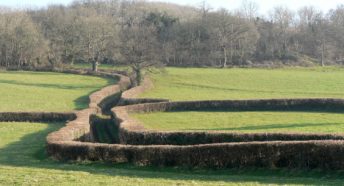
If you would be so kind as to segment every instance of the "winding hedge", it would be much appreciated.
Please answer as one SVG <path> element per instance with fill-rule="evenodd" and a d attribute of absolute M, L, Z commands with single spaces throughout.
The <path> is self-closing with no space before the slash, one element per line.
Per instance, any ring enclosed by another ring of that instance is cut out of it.
<path fill-rule="evenodd" d="M 150 78 L 146 77 L 145 77 L 141 85 L 134 87 L 133 87 L 128 90 L 124 91 L 118 104 L 117 105 L 117 106 L 130 105 L 140 104 L 147 103 L 151 103 L 166 102 L 170 101 L 168 99 L 164 99 L 148 98 L 138 98 L 138 96 L 144 92 L 153 88 L 154 86 Z"/>
<path fill-rule="evenodd" d="M 50 133 L 47 137 L 47 150 L 52 146 L 67 144 L 70 142 L 80 140 L 88 142 L 93 142 L 94 138 L 90 125 L 90 117 L 101 112 L 107 106 L 103 100 L 112 99 L 108 97 L 112 97 L 115 96 L 125 90 L 130 86 L 130 81 L 128 77 L 118 74 L 110 73 L 99 72 L 91 74 L 95 75 L 106 76 L 110 76 L 118 79 L 117 85 L 112 85 L 105 87 L 89 96 L 90 99 L 89 108 L 76 112 L 76 119 L 67 123 L 66 126 L 57 131 Z M 56 156 L 53 154 L 47 153 L 51 156 Z M 111 103 L 110 101 L 106 103 Z"/>
<path fill-rule="evenodd" d="M 344 143 L 342 135 L 292 134 L 250 134 L 228 133 L 190 133 L 168 132 L 146 131 L 139 122 L 129 117 L 130 112 L 169 111 L 215 109 L 235 110 L 278 109 L 304 109 L 314 108 L 343 109 L 344 101 L 339 99 L 298 99 L 264 100 L 246 100 L 179 102 L 148 103 L 112 108 L 113 116 L 120 128 L 120 139 L 122 143 L 145 144 L 167 144 L 171 143 L 179 145 L 136 145 L 89 143 L 95 140 L 90 127 L 90 117 L 100 112 L 108 104 L 103 104 L 110 97 L 121 92 L 130 86 L 129 78 L 119 75 L 111 74 L 119 78 L 119 84 L 105 88 L 95 93 L 90 96 L 90 108 L 75 112 L 75 120 L 68 122 L 66 126 L 48 135 L 46 148 L 48 155 L 58 160 L 77 161 L 87 160 L 94 161 L 103 161 L 115 163 L 122 163 L 126 162 L 138 165 L 195 167 L 214 168 L 255 167 L 267 167 L 274 168 L 279 167 L 296 168 L 344 169 Z M 86 142 L 76 141 L 82 138 Z M 202 142 L 211 144 L 196 144 Z M 186 144 L 195 144 L 197 145 L 184 145 Z"/>

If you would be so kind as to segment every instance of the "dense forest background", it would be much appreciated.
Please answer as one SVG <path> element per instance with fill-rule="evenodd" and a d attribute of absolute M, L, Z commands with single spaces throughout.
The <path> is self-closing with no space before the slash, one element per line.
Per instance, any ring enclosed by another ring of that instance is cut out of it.
<path fill-rule="evenodd" d="M 313 7 L 305 7 L 295 12 L 283 7 L 276 7 L 266 16 L 259 16 L 257 5 L 248 1 L 244 1 L 240 9 L 230 12 L 224 9 L 214 10 L 208 7 L 206 3 L 200 3 L 199 7 L 180 6 L 175 4 L 122 0 L 84 0 L 75 2 L 68 6 L 54 5 L 39 9 L 17 10 L 0 7 L 0 66 L 7 67 L 38 66 L 48 65 L 57 66 L 64 64 L 83 63 L 96 64 L 100 63 L 128 65 L 139 74 L 142 68 L 159 65 L 176 66 L 209 66 L 216 67 L 239 66 L 266 66 L 299 65 L 305 66 L 342 64 L 344 60 L 344 6 L 340 5 L 335 9 L 323 13 Z"/>

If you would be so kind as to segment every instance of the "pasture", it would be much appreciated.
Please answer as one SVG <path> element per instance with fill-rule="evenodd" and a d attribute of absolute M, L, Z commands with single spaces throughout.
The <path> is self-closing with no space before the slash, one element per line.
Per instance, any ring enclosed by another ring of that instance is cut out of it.
<path fill-rule="evenodd" d="M 63 127 L 64 123 L 27 123 L 1 122 L 0 127 L 0 185 L 53 185 L 57 184 L 62 185 L 159 185 L 255 185 L 278 184 L 298 185 L 309 184 L 329 185 L 330 184 L 337 185 L 342 183 L 344 176 L 341 172 L 328 172 L 316 170 L 310 171 L 277 169 L 279 170 L 257 169 L 209 170 L 177 168 L 145 167 L 138 167 L 126 164 L 109 164 L 97 162 L 88 162 L 78 163 L 53 161 L 45 155 L 45 137 L 51 132 Z M 89 100 L 80 98 L 87 97 L 90 93 L 113 81 L 95 77 L 51 73 L 17 72 L 1 72 L 0 76 L 13 83 L 3 83 L 1 90 L 3 95 L 8 98 L 0 101 L 1 111 L 35 111 L 69 111 L 86 107 Z M 336 119 L 332 119 L 331 122 L 339 122 L 340 116 Z M 302 112 L 300 116 L 293 116 L 295 121 L 302 116 Z M 324 122 L 331 115 L 323 117 Z M 195 117 L 200 117 L 199 113 L 195 113 Z M 216 97 L 220 99 L 227 99 L 224 97 Z M 310 114 L 306 119 L 312 118 Z M 31 93 L 31 89 L 36 90 Z M 203 128 L 208 126 L 198 126 Z M 158 89 L 160 85 L 156 84 Z M 215 112 L 214 118 L 217 116 Z"/>
<path fill-rule="evenodd" d="M 105 86 L 116 82 L 112 79 L 107 79 L 96 77 L 68 74 L 44 72 L 25 72 L 18 71 L 14 72 L 0 72 L 0 95 L 0 112 L 15 111 L 70 111 L 75 109 L 79 110 L 88 106 L 88 94 L 89 94 Z"/>
<path fill-rule="evenodd" d="M 167 68 L 165 73 L 156 73 L 151 75 L 155 88 L 141 95 L 141 97 L 158 98 L 166 98 L 174 101 L 195 100 L 212 100 L 235 99 L 281 98 L 344 98 L 344 68 L 338 68 L 330 67 L 328 68 L 295 68 L 273 69 L 253 69 L 235 68 L 231 69 L 187 68 Z"/>
<path fill-rule="evenodd" d="M 230 69 L 208 69 L 192 68 L 188 69 L 176 68 L 167 68 L 165 73 L 155 74 L 151 76 L 154 83 L 154 88 L 141 95 L 141 97 L 158 98 L 163 98 L 175 101 L 196 100 L 250 99 L 289 98 L 344 98 L 344 81 L 344 69 L 330 67 L 328 68 L 296 68 L 274 69 L 242 69 L 238 68 Z M 167 112 L 157 113 L 135 114 L 134 117 L 143 122 L 146 128 L 155 130 L 206 131 L 253 132 L 295 132 L 318 133 L 339 133 L 344 131 L 344 123 L 342 111 L 331 111 L 322 110 L 313 112 L 305 111 L 298 112 L 294 111 L 282 112 L 284 111 L 269 111 L 231 112 L 219 111 L 213 112 L 209 111 L 189 112 Z"/>
<path fill-rule="evenodd" d="M 343 113 L 320 112 L 320 111 L 313 112 L 299 111 L 301 112 L 289 111 L 284 112 L 280 111 L 261 111 L 255 112 L 251 111 L 243 112 L 229 112 L 219 111 L 211 112 L 207 111 L 193 112 L 164 112 L 140 114 L 135 114 L 134 117 L 143 122 L 146 129 L 163 130 L 167 130 L 171 131 L 175 130 L 184 131 L 215 131 L 236 132 L 255 133 L 260 132 L 264 133 L 267 132 L 314 133 L 344 133 L 344 117 Z"/>

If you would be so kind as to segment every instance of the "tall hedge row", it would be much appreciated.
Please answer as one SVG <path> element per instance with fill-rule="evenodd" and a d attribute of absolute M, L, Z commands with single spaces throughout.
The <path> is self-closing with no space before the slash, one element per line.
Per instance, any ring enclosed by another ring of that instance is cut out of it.
<path fill-rule="evenodd" d="M 74 113 L 67 113 L 47 112 L 0 112 L 0 122 L 50 122 L 54 121 L 60 122 L 64 121 L 73 120 L 77 117 Z"/>
<path fill-rule="evenodd" d="M 279 110 L 311 110 L 315 111 L 320 110 L 324 110 L 336 112 L 344 112 L 344 99 L 334 99 L 328 98 L 320 99 L 315 98 L 311 99 L 268 99 L 246 100 L 216 100 L 194 101 L 180 101 L 172 102 L 150 103 L 127 106 L 126 110 L 130 112 L 146 112 L 169 111 L 207 111 L 205 110 L 214 111 L 218 110 L 233 111 L 242 111 Z"/>
<path fill-rule="evenodd" d="M 140 145 L 190 145 L 203 144 L 220 143 L 241 142 L 264 141 L 298 141 L 321 140 L 344 140 L 344 135 L 338 134 L 320 134 L 298 133 L 246 133 L 224 132 L 163 132 L 155 131 L 157 132 L 150 131 L 126 130 L 120 129 L 119 140 L 121 144 Z"/>
<path fill-rule="evenodd" d="M 344 141 L 339 141 L 324 140 L 322 141 L 306 141 L 284 142 L 276 141 L 264 142 L 228 143 L 216 144 L 181 146 L 156 145 L 150 146 L 139 146 L 112 144 L 85 143 L 77 142 L 54 143 L 47 147 L 48 153 L 58 160 L 79 160 L 103 161 L 115 163 L 133 163 L 137 165 L 194 167 L 211 168 L 238 168 L 245 167 L 294 168 L 319 169 L 327 169 L 331 170 L 344 169 Z"/>

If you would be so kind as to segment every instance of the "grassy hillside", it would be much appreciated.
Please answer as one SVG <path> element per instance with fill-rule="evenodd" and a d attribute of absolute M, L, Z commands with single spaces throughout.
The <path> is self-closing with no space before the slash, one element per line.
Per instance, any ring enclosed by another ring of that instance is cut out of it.
<path fill-rule="evenodd" d="M 243 99 L 266 98 L 282 98 L 323 97 L 344 98 L 344 69 L 338 68 L 304 68 L 270 69 L 213 69 L 191 68 L 167 68 L 165 73 L 151 75 L 155 85 L 154 89 L 141 95 L 141 97 L 160 98 L 167 98 L 173 100 L 200 100 Z"/>
<path fill-rule="evenodd" d="M 344 179 L 343 173 L 337 172 L 280 170 L 253 169 L 229 170 L 194 170 L 170 168 L 153 168 L 137 167 L 130 165 L 122 164 L 116 165 L 86 162 L 82 164 L 56 162 L 47 158 L 44 152 L 45 138 L 47 134 L 60 128 L 63 125 L 59 123 L 0 123 L 0 185 L 102 185 L 205 185 L 256 185 L 279 184 L 301 185 L 305 184 L 332 185 L 341 185 Z"/>
<path fill-rule="evenodd" d="M 88 95 L 93 92 L 111 83 L 115 83 L 114 80 L 101 78 L 97 77 L 77 75 L 65 74 L 60 73 L 38 72 L 0 72 L 0 112 L 9 111 L 69 111 L 75 109 L 80 109 L 88 107 Z"/>

